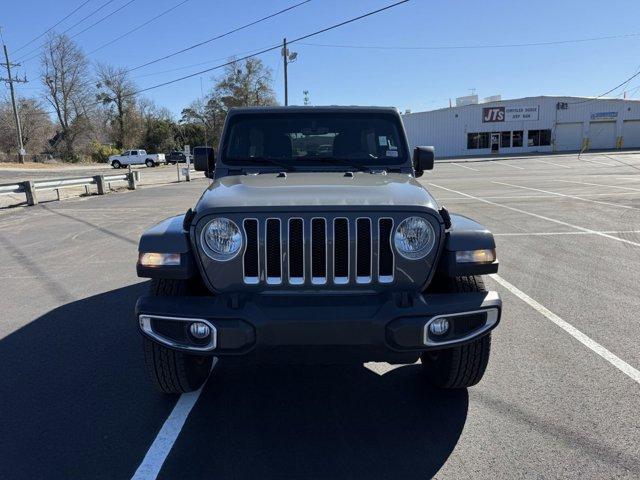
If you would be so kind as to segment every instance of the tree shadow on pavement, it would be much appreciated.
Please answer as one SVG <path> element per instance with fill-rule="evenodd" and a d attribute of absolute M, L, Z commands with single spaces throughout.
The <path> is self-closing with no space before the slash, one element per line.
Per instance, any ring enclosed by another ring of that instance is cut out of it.
<path fill-rule="evenodd" d="M 2 376 L 0 389 L 0 478 L 22 479 L 47 478 L 127 478 L 132 475 L 178 397 L 164 397 L 154 391 L 144 372 L 141 341 L 133 315 L 135 300 L 146 291 L 146 282 L 97 295 L 61 306 L 34 320 L 0 341 L 0 361 Z"/>
<path fill-rule="evenodd" d="M 418 365 L 399 367 L 381 376 L 361 366 L 292 367 L 288 366 L 240 367 L 220 362 L 200 397 L 161 472 L 163 478 L 206 478 L 428 478 L 437 472 L 454 449 L 466 420 L 469 399 L 466 391 L 434 392 L 423 386 Z M 0 363 L 2 370 L 0 390 L 0 478 L 131 478 L 178 398 L 157 393 L 147 379 L 144 369 L 141 341 L 133 315 L 135 300 L 147 290 L 144 282 L 75 301 L 56 308 L 0 340 Z"/>
<path fill-rule="evenodd" d="M 465 423 L 468 409 L 468 391 L 435 392 L 423 385 L 419 364 L 399 367 L 381 376 L 361 366 L 341 366 L 293 367 L 289 366 L 233 367 L 220 362 L 210 379 L 161 472 L 160 478 L 209 478 L 226 479 L 283 478 L 326 479 L 426 479 L 435 475 L 455 448 Z"/>

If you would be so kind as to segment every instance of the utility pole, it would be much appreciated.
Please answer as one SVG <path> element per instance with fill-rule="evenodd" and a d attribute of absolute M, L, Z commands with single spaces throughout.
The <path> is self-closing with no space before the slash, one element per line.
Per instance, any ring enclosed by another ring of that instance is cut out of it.
<path fill-rule="evenodd" d="M 284 65 L 284 102 L 285 106 L 288 106 L 288 64 L 296 60 L 297 56 L 297 52 L 289 52 L 287 48 L 287 41 L 284 37 L 283 42 L 282 54 Z"/>
<path fill-rule="evenodd" d="M 288 74 L 287 45 L 286 36 L 283 40 L 283 48 L 282 52 L 284 64 L 284 102 L 285 106 L 288 106 Z"/>
<path fill-rule="evenodd" d="M 11 68 L 13 66 L 20 66 L 20 64 L 12 64 L 10 63 L 6 45 L 3 44 L 4 54 L 6 62 L 4 65 L 6 66 L 8 78 L 4 78 L 0 77 L 0 81 L 4 81 L 8 83 L 9 86 L 13 112 L 15 120 L 18 138 L 19 148 L 19 159 L 20 163 L 24 163 L 26 152 L 23 145 L 22 136 L 22 131 L 15 100 L 15 96 L 13 83 L 27 83 L 26 77 L 22 79 L 12 79 Z"/>

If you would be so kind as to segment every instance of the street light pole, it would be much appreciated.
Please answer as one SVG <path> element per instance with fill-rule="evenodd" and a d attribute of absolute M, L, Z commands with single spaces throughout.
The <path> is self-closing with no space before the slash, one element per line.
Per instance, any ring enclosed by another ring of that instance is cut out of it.
<path fill-rule="evenodd" d="M 287 43 L 286 36 L 283 40 L 283 48 L 282 52 L 284 64 L 284 102 L 285 106 L 288 106 L 288 60 Z"/>

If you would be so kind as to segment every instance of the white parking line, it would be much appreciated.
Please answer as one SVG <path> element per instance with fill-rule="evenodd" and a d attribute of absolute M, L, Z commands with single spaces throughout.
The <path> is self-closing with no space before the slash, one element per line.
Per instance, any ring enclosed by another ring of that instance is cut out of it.
<path fill-rule="evenodd" d="M 524 168 L 519 166 L 512 165 L 505 162 L 496 162 L 496 164 L 502 166 L 507 166 L 516 169 L 524 170 Z M 494 163 L 493 161 L 492 164 Z"/>
<path fill-rule="evenodd" d="M 566 235 L 592 235 L 600 233 L 613 234 L 629 234 L 640 233 L 640 230 L 624 230 L 622 231 L 605 231 L 589 232 L 579 231 L 557 232 L 523 232 L 501 233 L 494 233 L 493 236 L 543 236 Z"/>
<path fill-rule="evenodd" d="M 549 194 L 550 195 L 502 195 L 494 196 L 494 195 L 482 197 L 488 199 L 500 200 L 517 199 L 531 199 L 554 198 L 558 198 L 558 196 Z M 614 196 L 625 196 L 629 195 L 634 196 L 638 194 L 634 192 L 616 192 L 612 193 L 597 193 L 581 194 L 582 197 Z M 461 202 L 466 201 L 470 201 L 470 199 L 461 198 L 459 197 L 440 197 L 439 200 L 443 202 L 457 201 Z"/>
<path fill-rule="evenodd" d="M 571 167 L 567 165 L 559 164 L 547 161 L 541 160 L 536 160 L 539 162 L 559 167 L 570 169 Z"/>
<path fill-rule="evenodd" d="M 429 183 L 429 185 L 454 193 L 458 194 L 465 197 L 474 199 L 481 202 L 496 206 L 527 215 L 572 228 L 582 231 L 592 233 L 599 236 L 631 245 L 640 247 L 640 243 L 636 242 L 597 231 L 552 218 L 526 211 L 521 209 L 501 204 L 455 190 L 432 183 Z"/>
<path fill-rule="evenodd" d="M 511 187 L 534 191 L 547 194 L 555 195 L 561 197 L 569 198 L 582 201 L 599 204 L 621 208 L 628 209 L 636 210 L 640 210 L 640 208 L 632 206 L 597 200 L 589 199 L 573 195 L 560 193 L 551 191 L 518 185 L 506 183 L 504 182 L 492 181 L 492 183 Z"/>
<path fill-rule="evenodd" d="M 628 376 L 637 383 L 640 384 L 640 372 L 607 349 L 567 322 L 554 313 L 507 281 L 497 274 L 492 274 L 490 277 L 513 294 L 522 300 L 560 328 L 591 350 L 606 360 L 623 373 Z"/>
<path fill-rule="evenodd" d="M 554 179 L 554 181 L 568 183 L 578 184 L 590 186 L 597 186 L 614 188 L 627 190 L 635 192 L 640 192 L 640 189 L 636 188 L 622 186 L 602 184 L 593 183 L 585 182 L 574 181 L 559 179 Z"/>
<path fill-rule="evenodd" d="M 463 168 L 471 170 L 477 172 L 479 172 L 479 170 L 475 169 L 474 168 L 463 165 L 456 163 L 451 162 L 450 164 L 453 165 Z"/>
<path fill-rule="evenodd" d="M 622 164 L 613 164 L 604 162 L 594 161 L 596 160 L 587 159 L 583 157 L 584 158 L 579 158 L 578 161 L 582 161 L 592 163 L 608 166 L 618 166 Z"/>
<path fill-rule="evenodd" d="M 131 480 L 149 480 L 156 479 L 166 459 L 179 435 L 190 412 L 197 401 L 205 385 L 196 391 L 182 394 L 179 398 L 171 413 L 167 418 L 150 447 L 140 465 L 134 474 Z M 212 371 L 217 363 L 218 359 L 214 358 L 212 364 Z"/>

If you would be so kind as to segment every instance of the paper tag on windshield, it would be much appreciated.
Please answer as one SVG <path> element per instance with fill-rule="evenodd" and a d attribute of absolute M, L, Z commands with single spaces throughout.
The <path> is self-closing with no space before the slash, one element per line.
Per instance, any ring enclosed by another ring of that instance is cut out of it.
<path fill-rule="evenodd" d="M 387 150 L 386 152 L 386 156 L 389 157 L 397 157 L 398 155 L 398 151 L 396 150 Z"/>
<path fill-rule="evenodd" d="M 387 137 L 385 136 L 379 136 L 379 145 L 381 146 L 385 146 L 385 148 L 388 144 Z"/>

